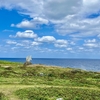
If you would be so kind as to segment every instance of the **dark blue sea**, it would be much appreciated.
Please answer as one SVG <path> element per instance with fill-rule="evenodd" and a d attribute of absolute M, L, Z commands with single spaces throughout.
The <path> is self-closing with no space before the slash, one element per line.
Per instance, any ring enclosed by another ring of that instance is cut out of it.
<path fill-rule="evenodd" d="M 100 72 L 100 59 L 61 59 L 47 58 L 33 58 L 31 62 L 34 64 L 43 64 L 53 66 L 55 66 L 68 67 L 81 69 L 89 71 L 96 71 Z M 3 60 L 15 62 L 21 62 L 23 63 L 27 60 L 24 58 L 0 58 L 0 60 Z"/>

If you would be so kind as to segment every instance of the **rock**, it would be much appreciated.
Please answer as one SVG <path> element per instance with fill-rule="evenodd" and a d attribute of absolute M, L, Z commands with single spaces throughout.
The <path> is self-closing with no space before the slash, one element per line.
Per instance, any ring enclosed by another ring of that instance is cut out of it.
<path fill-rule="evenodd" d="M 23 65 L 23 67 L 25 67 L 29 65 L 33 65 L 32 64 L 30 61 L 32 60 L 32 57 L 31 56 L 27 56 L 26 59 L 26 61 Z"/>
<path fill-rule="evenodd" d="M 23 67 L 26 67 L 28 65 L 32 65 L 32 63 L 30 62 L 25 62 L 23 65 Z"/>

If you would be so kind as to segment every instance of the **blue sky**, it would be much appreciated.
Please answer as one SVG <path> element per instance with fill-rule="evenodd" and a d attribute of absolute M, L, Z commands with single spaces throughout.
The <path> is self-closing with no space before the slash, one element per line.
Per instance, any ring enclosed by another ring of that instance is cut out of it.
<path fill-rule="evenodd" d="M 83 58 L 100 59 L 100 0 L 23 0 L 0 0 L 0 58 L 4 57 L 13 58 L 22 58 L 27 56 L 30 55 L 34 58 Z"/>

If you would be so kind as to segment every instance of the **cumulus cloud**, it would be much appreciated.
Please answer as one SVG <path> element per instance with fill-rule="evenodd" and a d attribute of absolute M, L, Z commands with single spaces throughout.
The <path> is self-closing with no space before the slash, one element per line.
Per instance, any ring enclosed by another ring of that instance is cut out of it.
<path fill-rule="evenodd" d="M 55 37 L 51 36 L 42 36 L 44 37 L 39 37 L 35 39 L 35 42 L 33 42 L 33 46 L 34 44 L 38 44 L 36 45 L 45 43 L 54 44 L 55 47 L 60 48 L 66 48 L 68 44 L 68 41 L 63 39 L 56 39 Z"/>
<path fill-rule="evenodd" d="M 27 30 L 24 32 L 18 32 L 16 33 L 16 37 L 23 38 L 36 38 L 37 36 L 37 34 L 33 34 L 35 33 L 31 30 Z"/>
<path fill-rule="evenodd" d="M 81 5 L 79 6 L 75 6 L 72 2 L 71 4 L 77 8 L 78 10 L 79 8 L 79 12 L 77 9 L 77 13 L 74 13 L 74 11 L 71 15 L 69 12 L 68 14 L 66 10 L 62 11 L 62 12 L 66 11 L 66 16 L 61 17 L 64 19 L 59 20 L 58 21 L 56 17 L 56 19 L 51 19 L 51 22 L 56 24 L 55 27 L 56 32 L 62 35 L 68 35 L 72 37 L 86 37 L 97 36 L 99 34 L 100 30 L 100 17 L 97 17 L 93 19 L 92 18 L 88 18 L 88 16 L 94 14 L 94 13 L 98 13 L 99 10 L 100 12 L 100 6 L 98 5 L 100 2 L 99 0 L 90 0 L 92 1 L 82 0 L 84 1 L 81 0 L 78 2 L 77 0 L 77 4 Z M 97 10 L 93 11 L 94 7 Z M 67 3 L 68 0 L 66 0 Z M 65 4 L 67 4 L 66 2 Z M 55 14 L 56 16 L 56 13 Z"/>
<path fill-rule="evenodd" d="M 20 32 L 17 32 L 15 36 L 11 35 L 8 37 L 12 37 L 25 38 L 36 38 L 37 37 L 37 33 L 36 35 L 32 30 L 27 30 L 23 32 L 18 31 Z"/>
<path fill-rule="evenodd" d="M 40 25 L 45 24 L 47 25 L 49 22 L 48 20 L 40 17 L 35 17 L 34 19 L 29 21 L 30 20 L 24 20 L 20 23 L 16 24 L 18 25 L 11 24 L 12 27 L 23 28 L 31 29 L 36 28 Z"/>
<path fill-rule="evenodd" d="M 54 44 L 55 47 L 60 48 L 66 48 L 68 44 L 68 41 L 63 39 L 56 39 L 55 37 L 51 36 L 42 36 L 44 37 L 39 37 L 35 39 L 35 42 L 33 42 L 33 46 L 34 44 L 38 44 L 36 45 L 45 43 Z"/>
<path fill-rule="evenodd" d="M 23 32 L 17 32 L 16 35 L 12 36 L 11 34 L 10 37 L 19 38 L 23 38 L 24 40 L 19 43 L 18 43 L 14 41 L 9 41 L 6 43 L 11 44 L 16 44 L 16 46 L 26 46 L 31 45 L 32 46 L 36 46 L 47 43 L 52 44 L 56 47 L 61 48 L 66 48 L 68 44 L 68 41 L 63 39 L 57 39 L 53 36 L 44 36 L 40 37 L 31 30 L 27 30 Z M 73 45 L 72 41 L 71 44 Z M 29 40 L 26 40 L 27 39 Z M 31 40 L 32 39 L 34 40 Z"/>
<path fill-rule="evenodd" d="M 40 17 L 35 17 L 33 21 L 36 23 L 44 24 L 48 24 L 48 20 Z"/>
<path fill-rule="evenodd" d="M 19 28 L 35 28 L 39 25 L 46 24 L 46 26 L 49 22 L 54 24 L 56 32 L 62 35 L 68 35 L 72 37 L 85 37 L 96 36 L 99 34 L 100 30 L 100 17 L 99 17 L 92 19 L 88 18 L 88 16 L 92 14 L 99 13 L 100 9 L 99 3 L 100 5 L 100 0 L 59 0 L 61 1 L 57 0 L 28 0 L 30 1 L 24 0 L 24 2 L 21 0 L 1 0 L 0 3 L 0 7 L 4 7 L 7 9 L 18 9 L 18 11 L 19 13 L 28 15 L 32 18 L 34 19 L 30 20 L 24 20 L 21 22 L 15 25 L 14 23 L 10 25 L 13 27 L 15 26 Z"/>
<path fill-rule="evenodd" d="M 84 44 L 84 46 L 91 48 L 98 47 L 98 44 L 90 43 L 86 43 L 88 44 Z"/>
<path fill-rule="evenodd" d="M 17 42 L 16 41 L 8 40 L 5 42 L 8 44 L 17 44 Z"/>
<path fill-rule="evenodd" d="M 97 39 L 91 39 L 93 40 L 88 39 L 90 40 L 85 40 L 85 43 L 83 45 L 87 47 L 92 48 L 99 47 L 99 43 L 95 40 Z"/>
<path fill-rule="evenodd" d="M 34 40 L 34 43 L 33 41 L 31 45 L 33 46 L 37 46 L 41 44 L 42 43 L 36 42 Z"/>
<path fill-rule="evenodd" d="M 17 47 L 20 46 L 24 46 L 24 44 L 23 43 L 19 43 L 15 40 L 8 40 L 7 39 L 6 44 L 11 45 L 13 45 Z"/>
<path fill-rule="evenodd" d="M 68 43 L 66 40 L 56 40 L 55 45 L 54 43 L 55 47 L 59 47 L 62 48 L 65 47 L 63 48 L 67 47 Z"/>
<path fill-rule="evenodd" d="M 12 27 L 25 28 L 34 28 L 35 27 L 33 23 L 31 21 L 25 20 L 20 23 L 16 25 L 12 24 L 11 25 Z"/>
<path fill-rule="evenodd" d="M 90 18 L 92 19 L 88 18 L 78 18 L 78 17 L 74 15 L 69 18 L 69 16 L 64 19 L 64 21 L 62 21 L 62 23 L 56 25 L 56 31 L 60 34 L 64 35 L 68 35 L 72 37 L 84 37 L 97 36 L 99 34 L 100 30 L 99 25 L 100 27 L 100 17 L 94 18 L 95 19 Z"/>
<path fill-rule="evenodd" d="M 56 41 L 56 39 L 52 36 L 42 36 L 44 37 L 39 37 L 36 39 L 35 40 L 35 41 L 42 42 L 46 42 L 51 43 Z"/>
<path fill-rule="evenodd" d="M 61 39 L 57 39 L 53 36 L 44 36 L 40 37 L 31 30 L 27 30 L 23 32 L 17 32 L 15 36 L 11 35 L 10 36 L 10 37 L 27 38 L 34 39 L 34 41 L 28 42 L 30 41 L 17 44 L 17 46 L 21 46 L 23 44 L 27 44 L 27 47 L 30 43 L 32 47 L 33 46 L 36 46 L 41 45 L 45 43 L 53 44 L 55 47 L 60 48 L 66 48 L 66 50 L 72 51 L 74 47 L 74 46 L 78 46 L 75 48 L 77 48 L 81 51 L 82 50 L 89 50 L 86 48 L 93 50 L 93 48 L 99 48 L 100 44 L 100 43 L 98 43 L 97 39 L 92 39 L 95 37 L 99 39 L 100 37 L 100 15 L 96 16 L 93 18 L 88 17 L 92 15 L 99 14 L 100 12 L 100 0 L 23 0 L 1 0 L 0 3 L 0 7 L 3 7 L 7 9 L 17 9 L 19 13 L 20 14 L 29 15 L 31 19 L 32 20 L 25 19 L 18 23 L 18 24 L 13 23 L 12 22 L 11 27 L 14 27 L 28 29 L 33 29 L 45 24 L 46 25 L 50 24 L 53 25 L 56 32 L 61 35 L 65 35 L 69 37 L 69 39 L 78 38 L 79 40 L 77 40 L 78 42 L 79 43 L 80 39 L 84 41 L 83 43 L 77 44 L 77 43 L 72 40 L 74 42 L 69 43 L 69 41 Z M 11 41 L 7 43 L 10 44 L 14 44 L 15 41 Z M 88 40 L 83 40 L 85 36 L 87 39 Z M 68 45 L 73 45 L 73 48 L 72 48 Z M 88 39 L 88 37 L 91 37 L 91 39 L 90 39 Z"/>

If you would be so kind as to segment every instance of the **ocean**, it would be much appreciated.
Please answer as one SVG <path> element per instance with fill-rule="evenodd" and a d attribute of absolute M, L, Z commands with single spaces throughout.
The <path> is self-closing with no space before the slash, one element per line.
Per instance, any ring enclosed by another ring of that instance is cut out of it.
<path fill-rule="evenodd" d="M 34 64 L 43 64 L 51 66 L 55 66 L 66 67 L 76 68 L 85 70 L 90 71 L 95 71 L 100 72 L 100 59 L 62 59 L 58 58 L 60 59 L 50 58 L 33 58 L 31 62 Z M 3 60 L 15 62 L 21 62 L 23 63 L 27 60 L 24 58 L 0 58 L 0 60 Z"/>

